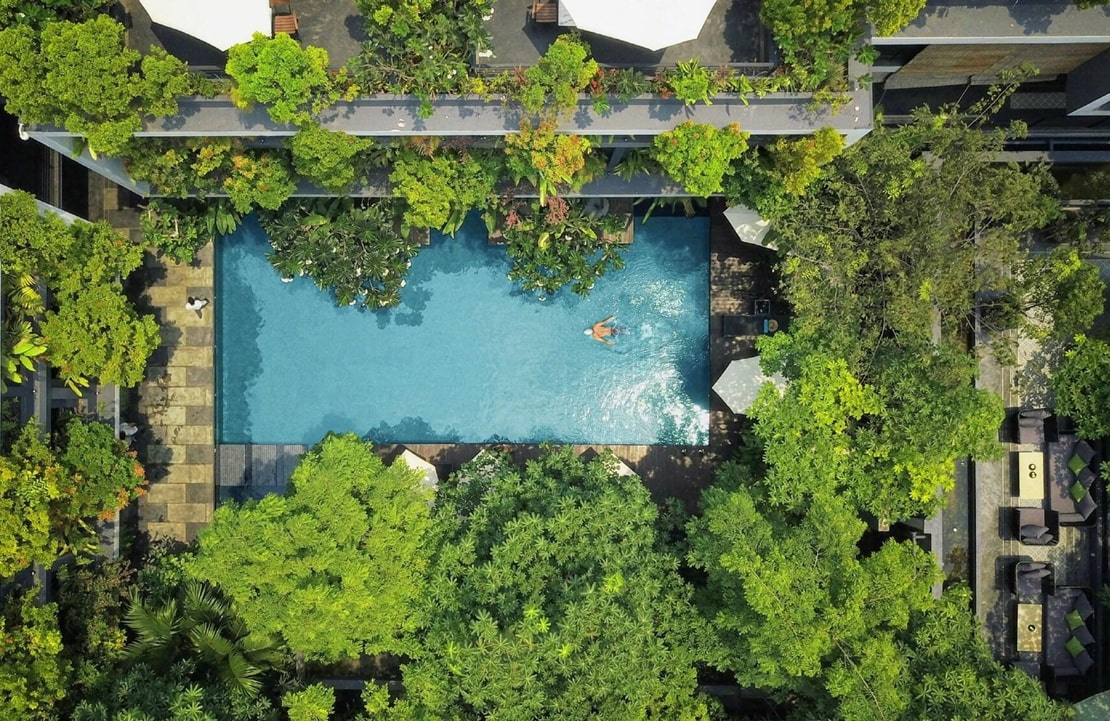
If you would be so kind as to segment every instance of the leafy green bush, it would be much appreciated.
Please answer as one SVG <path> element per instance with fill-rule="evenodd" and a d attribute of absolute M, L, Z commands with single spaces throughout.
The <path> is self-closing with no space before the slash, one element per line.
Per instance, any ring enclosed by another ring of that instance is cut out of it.
<path fill-rule="evenodd" d="M 419 647 L 413 634 L 426 623 L 419 601 L 425 597 L 425 576 L 434 548 L 427 491 L 418 485 L 423 474 L 398 461 L 387 467 L 365 441 L 353 434 L 329 435 L 301 459 L 284 496 L 269 495 L 259 501 L 219 506 L 211 524 L 200 533 L 198 553 L 187 566 L 192 577 L 215 584 L 234 602 L 235 608 L 251 632 L 280 635 L 291 649 L 309 659 L 336 660 L 368 653 L 416 654 Z"/>
<path fill-rule="evenodd" d="M 59 460 L 69 471 L 74 479 L 76 492 L 66 505 L 65 515 L 72 519 L 97 518 L 108 521 L 117 513 L 143 494 L 146 481 L 144 469 L 136 460 L 135 456 L 116 436 L 112 427 L 105 423 L 85 420 L 78 416 L 70 416 L 63 424 Z"/>
<path fill-rule="evenodd" d="M 302 129 L 289 140 L 288 147 L 291 152 L 293 166 L 297 173 L 327 190 L 339 194 L 347 194 L 355 182 L 362 164 L 361 158 L 377 144 L 371 139 L 364 139 L 342 132 L 329 131 L 315 124 L 310 124 Z"/>
<path fill-rule="evenodd" d="M 521 123 L 520 132 L 505 137 L 506 170 L 516 183 L 526 180 L 534 186 L 539 194 L 541 205 L 545 204 L 548 196 L 557 195 L 560 186 L 565 185 L 576 191 L 603 170 L 603 164 L 591 155 L 592 147 L 589 140 L 581 136 L 556 134 L 554 122 L 544 121 L 535 126 L 526 120 Z"/>
<path fill-rule="evenodd" d="M 184 200 L 171 201 L 152 197 L 141 219 L 144 240 L 150 247 L 157 250 L 177 263 L 191 263 L 199 249 L 218 236 L 228 235 L 237 229 L 241 221 L 241 216 L 227 199 L 215 198 L 206 201 Z"/>
<path fill-rule="evenodd" d="M 442 151 L 425 154 L 410 146 L 395 154 L 390 179 L 395 192 L 405 203 L 403 221 L 406 228 L 435 228 L 451 234 L 458 230 L 471 210 L 485 206 L 494 195 L 500 167 L 498 154 L 480 151 Z"/>
<path fill-rule="evenodd" d="M 187 198 L 194 194 L 201 197 L 220 190 L 223 179 L 231 172 L 233 156 L 240 151 L 240 145 L 231 138 L 199 138 L 177 139 L 153 138 L 133 138 L 126 149 L 125 165 L 132 180 L 149 182 L 154 190 L 160 195 L 177 198 Z"/>
<path fill-rule="evenodd" d="M 522 85 L 519 91 L 520 102 L 528 113 L 539 113 L 550 103 L 552 114 L 556 116 L 576 108 L 579 93 L 585 90 L 600 68 L 595 60 L 589 57 L 589 48 L 577 37 L 561 34 L 549 47 L 537 63 L 524 71 Z"/>
<path fill-rule="evenodd" d="M 328 74 L 329 58 L 326 50 L 311 46 L 302 49 L 301 44 L 282 32 L 272 39 L 256 32 L 250 42 L 233 46 L 229 51 L 226 71 L 236 82 L 231 92 L 232 100 L 240 107 L 246 108 L 255 103 L 264 103 L 271 118 L 278 123 L 308 124 L 311 120 L 310 112 L 320 112 L 338 97 L 335 86 Z"/>
<path fill-rule="evenodd" d="M 672 92 L 675 98 L 681 100 L 688 106 L 701 102 L 712 105 L 712 97 L 722 90 L 723 86 L 719 83 L 715 72 L 701 65 L 697 58 L 685 62 L 679 61 L 675 69 L 666 73 L 664 77 L 667 88 Z"/>
<path fill-rule="evenodd" d="M 177 111 L 176 96 L 188 87 L 189 80 L 184 64 L 160 52 L 153 53 L 140 65 L 142 72 L 134 72 L 141 55 L 126 47 L 124 27 L 104 14 L 84 23 L 57 22 L 45 25 L 39 37 L 27 26 L 9 27 L 0 32 L 0 92 L 7 100 L 7 109 L 25 122 L 56 124 L 87 138 L 91 152 L 118 155 L 123 153 L 132 134 L 141 128 L 142 113 L 169 114 Z"/>
<path fill-rule="evenodd" d="M 733 172 L 731 163 L 746 150 L 748 134 L 740 131 L 739 125 L 734 123 L 722 129 L 709 125 L 687 121 L 680 125 L 655 137 L 653 144 L 653 156 L 670 178 L 684 186 L 692 195 L 705 197 L 722 191 L 724 178 Z"/>
<path fill-rule="evenodd" d="M 0 708 L 4 709 L 5 717 L 14 721 L 45 721 L 53 718 L 53 705 L 65 696 L 68 685 L 69 665 L 61 656 L 62 644 L 57 622 L 57 607 L 52 603 L 39 606 L 36 602 L 36 589 L 10 595 L 0 608 Z"/>
<path fill-rule="evenodd" d="M 1055 408 L 1058 413 L 1072 418 L 1081 437 L 1089 439 L 1097 439 L 1110 434 L 1110 376 L 1110 343 L 1080 334 L 1075 337 L 1074 346 L 1066 352 L 1063 361 L 1049 380 L 1056 401 Z"/>
<path fill-rule="evenodd" d="M 231 170 L 222 185 L 236 211 L 244 214 L 250 212 L 255 205 L 265 209 L 276 210 L 296 191 L 296 184 L 285 157 L 274 152 L 256 151 L 247 150 L 236 154 L 231 159 Z"/>
<path fill-rule="evenodd" d="M 114 0 L 0 0 L 0 29 L 13 25 L 25 25 L 38 29 L 48 24 L 62 21 L 81 22 L 91 19 L 112 4 Z"/>
<path fill-rule="evenodd" d="M 405 284 L 404 277 L 419 247 L 400 232 L 398 215 L 394 202 L 384 200 L 357 205 L 346 199 L 292 201 L 276 212 L 260 212 L 259 217 L 270 238 L 273 251 L 269 256 L 270 261 L 286 280 L 303 274 L 311 277 L 320 289 L 333 291 L 338 306 L 360 304 L 372 309 L 394 306 L 400 302 L 400 290 Z"/>
<path fill-rule="evenodd" d="M 596 217 L 586 210 L 584 202 L 551 197 L 544 206 L 537 202 L 508 202 L 498 207 L 486 222 L 499 220 L 509 256 L 513 262 L 509 277 L 527 291 L 553 294 L 567 285 L 578 295 L 587 296 L 597 280 L 610 270 L 623 268 L 623 253 L 628 249 L 625 245 L 607 241 L 604 234 L 622 232 L 630 218 L 625 213 Z"/>
<path fill-rule="evenodd" d="M 827 165 L 841 153 L 845 147 L 843 136 L 832 127 L 824 127 L 815 131 L 812 135 L 793 139 L 781 138 L 772 145 L 769 151 L 774 173 L 782 184 L 786 192 L 795 195 L 802 195 L 810 185 L 820 177 L 823 167 Z"/>

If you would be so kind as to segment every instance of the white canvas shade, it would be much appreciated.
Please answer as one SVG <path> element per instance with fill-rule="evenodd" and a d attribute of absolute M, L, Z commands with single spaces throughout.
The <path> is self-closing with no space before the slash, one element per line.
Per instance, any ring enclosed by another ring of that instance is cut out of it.
<path fill-rule="evenodd" d="M 400 456 L 401 460 L 410 468 L 424 472 L 424 476 L 420 483 L 421 486 L 428 489 L 434 493 L 438 487 L 438 475 L 434 465 L 406 448 Z"/>
<path fill-rule="evenodd" d="M 718 0 L 559 0 L 560 23 L 650 49 L 657 50 L 697 38 L 710 12 Z"/>
<path fill-rule="evenodd" d="M 780 391 L 785 389 L 787 384 L 786 379 L 780 374 L 776 373 L 769 376 L 764 373 L 760 365 L 760 357 L 754 357 L 732 361 L 714 384 L 713 389 L 734 413 L 745 414 L 766 382 L 772 382 Z"/>
<path fill-rule="evenodd" d="M 188 34 L 224 52 L 234 44 L 249 42 L 255 32 L 271 36 L 271 12 L 268 0 L 139 0 L 150 17 L 152 22 Z"/>
<path fill-rule="evenodd" d="M 770 229 L 769 222 L 752 209 L 742 205 L 728 207 L 723 214 L 734 230 L 738 238 L 743 242 L 774 250 L 778 249 L 772 242 L 765 242 L 765 238 Z"/>

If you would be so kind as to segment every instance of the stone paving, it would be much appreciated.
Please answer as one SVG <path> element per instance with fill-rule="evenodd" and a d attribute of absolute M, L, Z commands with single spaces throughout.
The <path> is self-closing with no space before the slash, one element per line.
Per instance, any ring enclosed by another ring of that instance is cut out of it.
<path fill-rule="evenodd" d="M 139 528 L 153 536 L 191 541 L 210 520 L 215 500 L 214 465 L 214 312 L 212 303 L 199 314 L 184 307 L 189 296 L 213 299 L 213 245 L 209 244 L 202 249 L 193 265 L 179 265 L 147 255 L 144 271 L 149 283 L 141 299 L 160 322 L 163 343 L 150 360 L 145 380 L 138 389 L 138 422 L 144 430 L 139 450 L 145 456 L 151 486 L 139 506 Z"/>

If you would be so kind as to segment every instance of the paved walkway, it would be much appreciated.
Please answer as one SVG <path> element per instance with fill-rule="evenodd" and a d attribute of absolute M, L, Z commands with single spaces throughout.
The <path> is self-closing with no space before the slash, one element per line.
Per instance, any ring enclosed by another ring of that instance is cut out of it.
<path fill-rule="evenodd" d="M 211 305 L 198 315 L 184 307 L 189 296 L 213 299 L 213 247 L 210 243 L 201 251 L 193 265 L 178 265 L 148 255 L 144 270 L 149 283 L 142 299 L 160 323 L 163 343 L 150 360 L 145 380 L 138 389 L 138 421 L 144 432 L 140 439 L 151 483 L 148 494 L 139 502 L 139 528 L 154 537 L 166 537 L 189 541 L 210 521 L 215 499 L 214 464 L 214 315 Z"/>

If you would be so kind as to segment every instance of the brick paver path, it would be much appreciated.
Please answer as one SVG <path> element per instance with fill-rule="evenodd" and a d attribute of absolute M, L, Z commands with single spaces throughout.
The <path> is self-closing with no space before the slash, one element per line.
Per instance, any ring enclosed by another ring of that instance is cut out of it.
<path fill-rule="evenodd" d="M 148 494 L 139 501 L 139 528 L 154 537 L 190 540 L 210 521 L 214 503 L 214 332 L 213 245 L 208 243 L 192 265 L 178 265 L 148 256 L 145 271 L 150 282 L 142 298 L 159 320 L 163 344 L 150 360 L 145 380 L 139 388 L 138 407 L 143 434 L 147 472 L 151 482 Z M 212 302 L 199 315 L 184 307 L 188 296 L 207 298 Z"/>

